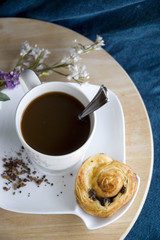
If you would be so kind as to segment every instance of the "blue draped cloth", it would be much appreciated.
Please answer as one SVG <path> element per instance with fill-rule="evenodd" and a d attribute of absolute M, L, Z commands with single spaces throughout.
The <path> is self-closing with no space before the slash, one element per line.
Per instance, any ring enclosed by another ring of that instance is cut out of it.
<path fill-rule="evenodd" d="M 120 64 L 130 76 L 137 87 L 142 97 L 147 109 L 150 118 L 154 139 L 154 167 L 152 180 L 148 196 L 140 215 L 134 226 L 127 236 L 125 240 L 155 240 L 160 239 L 160 187 L 158 183 L 160 178 L 160 149 L 159 145 L 160 137 L 160 52 L 160 0 L 119 0 L 115 1 L 95 0 L 78 0 L 80 1 L 73 0 L 55 1 L 47 0 L 30 0 L 26 1 L 22 0 L 5 0 L 0 2 L 0 17 L 23 17 L 37 19 L 59 24 L 72 29 L 78 32 L 92 40 L 95 40 L 95 36 L 98 34 L 104 38 L 106 51 L 110 53 Z"/>

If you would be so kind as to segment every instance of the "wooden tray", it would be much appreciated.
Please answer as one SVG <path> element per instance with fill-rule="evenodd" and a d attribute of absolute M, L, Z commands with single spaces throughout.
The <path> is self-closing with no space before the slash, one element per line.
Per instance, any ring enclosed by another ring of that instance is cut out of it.
<path fill-rule="evenodd" d="M 147 195 L 151 179 L 153 164 L 153 145 L 152 134 L 150 124 L 146 110 L 142 100 L 135 86 L 127 74 L 113 58 L 106 51 L 102 50 L 92 52 L 83 56 L 83 63 L 85 64 L 90 75 L 90 83 L 99 85 L 104 84 L 117 95 L 122 105 L 125 119 L 126 141 L 126 163 L 140 176 L 141 182 L 140 188 L 136 199 L 131 207 L 120 219 L 106 227 L 96 230 L 91 231 L 87 229 L 81 219 L 73 215 L 35 215 L 14 213 L 0 209 L 0 235 L 3 240 L 14 239 L 18 240 L 23 239 L 68 239 L 93 239 L 123 239 L 127 234 L 136 220 L 142 208 Z M 52 54 L 50 58 L 52 62 L 67 54 L 71 45 L 73 40 L 77 39 L 81 42 L 87 44 L 91 41 L 77 33 L 63 27 L 53 24 L 35 20 L 16 18 L 0 18 L 0 32 L 1 36 L 0 41 L 0 66 L 3 71 L 10 71 L 14 66 L 18 56 L 21 43 L 27 40 L 31 44 L 37 44 L 41 47 L 47 48 L 51 50 Z M 48 81 L 66 81 L 62 77 L 53 74 L 45 79 Z M 45 81 L 44 77 L 42 80 Z"/>

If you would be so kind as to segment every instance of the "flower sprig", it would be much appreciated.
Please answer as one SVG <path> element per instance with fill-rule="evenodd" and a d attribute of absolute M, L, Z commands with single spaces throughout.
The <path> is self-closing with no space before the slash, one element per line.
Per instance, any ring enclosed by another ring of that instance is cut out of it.
<path fill-rule="evenodd" d="M 79 83 L 83 83 L 84 81 L 89 79 L 89 74 L 86 69 L 86 66 L 79 63 L 81 59 L 81 55 L 88 53 L 93 50 L 100 50 L 103 45 L 104 47 L 104 42 L 103 38 L 97 35 L 96 40 L 92 44 L 84 45 L 80 43 L 76 40 L 74 40 L 73 45 L 68 56 L 65 56 L 58 61 L 50 65 L 45 62 L 46 58 L 52 53 L 48 49 L 40 48 L 37 45 L 31 46 L 26 40 L 22 45 L 20 53 L 19 58 L 16 65 L 12 71 L 8 73 L 4 72 L 0 70 L 0 90 L 7 88 L 12 89 L 19 84 L 19 75 L 23 70 L 30 69 L 34 71 L 40 77 L 44 75 L 48 76 L 53 73 L 56 73 L 64 76 L 70 81 L 72 80 Z M 10 100 L 8 96 L 0 91 L 0 101 L 5 101 Z"/>

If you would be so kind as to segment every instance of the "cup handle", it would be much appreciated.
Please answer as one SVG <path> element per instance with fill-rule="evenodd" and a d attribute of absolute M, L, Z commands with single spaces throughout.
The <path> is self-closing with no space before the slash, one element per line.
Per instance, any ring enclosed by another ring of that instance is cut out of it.
<path fill-rule="evenodd" d="M 38 77 L 35 73 L 34 71 L 30 70 L 25 70 L 22 72 L 21 73 L 19 77 L 20 84 L 25 93 L 32 89 L 33 88 L 41 84 L 41 82 Z"/>

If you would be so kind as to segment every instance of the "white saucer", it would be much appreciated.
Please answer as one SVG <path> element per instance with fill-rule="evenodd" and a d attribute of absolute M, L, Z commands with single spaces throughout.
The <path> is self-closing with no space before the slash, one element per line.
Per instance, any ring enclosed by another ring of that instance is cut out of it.
<path fill-rule="evenodd" d="M 74 190 L 75 179 L 78 169 L 83 161 L 88 157 L 97 153 L 105 153 L 109 156 L 121 162 L 125 163 L 125 134 L 124 117 L 121 105 L 117 97 L 112 91 L 108 90 L 109 98 L 110 101 L 100 109 L 96 111 L 97 119 L 97 127 L 91 143 L 85 155 L 79 164 L 70 169 L 68 173 L 55 175 L 47 175 L 48 181 L 53 183 L 53 186 L 43 182 L 39 187 L 33 182 L 29 182 L 26 187 L 19 189 L 23 192 L 21 194 L 17 189 L 15 195 L 13 195 L 14 190 L 4 191 L 3 188 L 5 185 L 6 180 L 0 177 L 0 207 L 4 209 L 20 213 L 43 214 L 74 214 L 80 217 L 86 225 L 88 229 L 96 229 L 107 225 L 115 221 L 126 212 L 133 202 L 139 189 L 140 179 L 138 176 L 138 186 L 137 191 L 132 200 L 118 211 L 111 217 L 107 218 L 100 218 L 89 215 L 82 210 L 77 204 L 75 199 Z M 9 157 L 14 157 L 21 147 L 19 140 L 17 136 L 14 121 L 16 108 L 21 98 L 24 94 L 20 86 L 19 86 L 13 90 L 6 90 L 6 94 L 8 94 L 11 100 L 7 102 L 0 102 L 0 159 L 6 156 Z M 68 83 L 71 84 L 75 84 L 84 91 L 89 98 L 91 100 L 97 92 L 99 88 L 99 86 L 88 84 L 79 85 L 75 83 Z M 38 176 L 42 176 L 45 174 L 30 163 L 30 168 L 37 171 Z M 3 161 L 0 161 L 0 175 L 4 171 L 3 166 Z M 26 162 L 26 153 L 23 151 L 23 158 Z"/>

